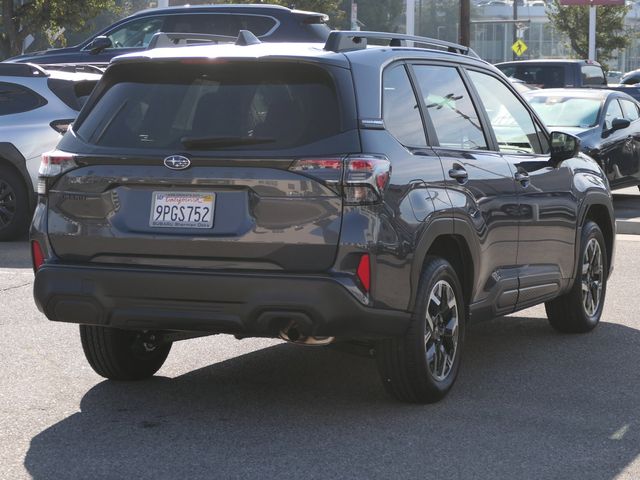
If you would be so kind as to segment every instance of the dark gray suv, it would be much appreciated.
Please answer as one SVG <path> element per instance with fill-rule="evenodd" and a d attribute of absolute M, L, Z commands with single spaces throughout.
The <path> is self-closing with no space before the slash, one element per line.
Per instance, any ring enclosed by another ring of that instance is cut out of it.
<path fill-rule="evenodd" d="M 86 358 L 97 373 L 110 379 L 133 380 L 151 376 L 162 366 L 174 340 L 225 332 L 240 337 L 276 337 L 306 345 L 355 342 L 374 351 L 385 388 L 398 399 L 414 402 L 436 402 L 450 390 L 460 367 L 467 323 L 506 314 L 545 302 L 551 326 L 562 332 L 587 332 L 600 322 L 614 247 L 614 219 L 607 181 L 597 163 L 579 152 L 579 141 L 570 135 L 549 131 L 501 73 L 464 47 L 429 39 L 368 32 L 332 32 L 325 45 L 263 44 L 244 31 L 235 45 L 197 46 L 158 50 L 115 58 L 58 149 L 43 156 L 38 205 L 31 229 L 36 304 L 50 320 L 78 323 Z"/>

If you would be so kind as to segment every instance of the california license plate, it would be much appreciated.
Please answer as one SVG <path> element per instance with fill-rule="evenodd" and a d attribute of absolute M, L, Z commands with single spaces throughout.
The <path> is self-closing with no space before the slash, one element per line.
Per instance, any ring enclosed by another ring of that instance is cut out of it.
<path fill-rule="evenodd" d="M 213 224 L 215 200 L 215 194 L 203 192 L 153 192 L 153 198 L 149 223 L 150 227 L 195 228 L 211 228 Z"/>

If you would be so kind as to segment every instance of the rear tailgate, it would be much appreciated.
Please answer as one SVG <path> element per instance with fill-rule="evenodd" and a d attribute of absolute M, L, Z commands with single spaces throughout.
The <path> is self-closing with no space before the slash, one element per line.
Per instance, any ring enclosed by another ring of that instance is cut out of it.
<path fill-rule="evenodd" d="M 304 271 L 324 271 L 332 266 L 337 250 L 342 219 L 342 200 L 338 185 L 342 170 L 313 176 L 289 168 L 300 158 L 337 157 L 360 150 L 351 91 L 343 92 L 339 84 L 352 89 L 348 71 L 334 66 L 332 71 L 319 66 L 282 62 L 278 64 L 245 60 L 214 65 L 182 65 L 177 69 L 164 64 L 126 65 L 111 67 L 72 132 L 64 138 L 59 148 L 75 154 L 78 166 L 50 183 L 48 231 L 52 248 L 60 258 L 71 261 L 186 267 Z"/>

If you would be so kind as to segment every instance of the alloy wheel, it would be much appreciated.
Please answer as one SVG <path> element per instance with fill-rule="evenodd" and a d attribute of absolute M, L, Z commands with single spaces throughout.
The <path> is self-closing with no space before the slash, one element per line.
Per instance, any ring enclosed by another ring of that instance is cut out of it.
<path fill-rule="evenodd" d="M 12 223 L 16 213 L 16 196 L 14 191 L 10 184 L 0 178 L 0 229 L 5 227 Z"/>
<path fill-rule="evenodd" d="M 603 264 L 602 251 L 599 243 L 595 238 L 591 238 L 587 244 L 583 255 L 582 274 L 581 284 L 582 288 L 582 301 L 585 312 L 590 317 L 594 316 L 600 307 L 602 297 L 603 281 Z"/>
<path fill-rule="evenodd" d="M 430 291 L 426 314 L 426 323 L 425 344 L 427 361 L 430 372 L 436 380 L 443 381 L 451 373 L 457 349 L 459 332 L 459 319 L 457 302 L 453 288 L 446 280 L 439 280 Z"/>

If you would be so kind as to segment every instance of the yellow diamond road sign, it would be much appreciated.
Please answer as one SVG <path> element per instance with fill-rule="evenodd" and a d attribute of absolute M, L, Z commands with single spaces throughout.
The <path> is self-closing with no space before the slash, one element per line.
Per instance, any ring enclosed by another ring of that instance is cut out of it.
<path fill-rule="evenodd" d="M 516 55 L 521 57 L 528 48 L 524 41 L 522 39 L 518 39 L 512 46 L 511 48 Z"/>

